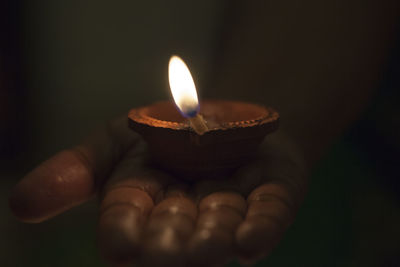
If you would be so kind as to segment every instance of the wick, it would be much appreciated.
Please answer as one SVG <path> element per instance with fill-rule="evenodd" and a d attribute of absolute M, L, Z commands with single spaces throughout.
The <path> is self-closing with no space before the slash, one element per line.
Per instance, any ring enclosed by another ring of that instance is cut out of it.
<path fill-rule="evenodd" d="M 203 135 L 207 130 L 208 132 L 208 128 L 204 119 L 202 115 L 198 114 L 196 114 L 196 116 L 189 118 L 189 121 L 191 126 L 198 135 Z"/>

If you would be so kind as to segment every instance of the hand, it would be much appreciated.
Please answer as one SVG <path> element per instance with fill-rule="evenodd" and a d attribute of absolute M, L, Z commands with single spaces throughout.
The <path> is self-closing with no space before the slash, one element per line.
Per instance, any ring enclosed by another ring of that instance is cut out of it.
<path fill-rule="evenodd" d="M 251 263 L 258 259 L 267 255 L 280 239 L 292 221 L 305 193 L 306 184 L 301 157 L 297 156 L 289 142 L 278 134 L 273 135 L 264 143 L 258 160 L 240 169 L 228 180 L 202 180 L 193 184 L 177 180 L 160 171 L 152 168 L 147 164 L 145 146 L 142 140 L 127 127 L 126 116 L 109 124 L 107 128 L 92 136 L 81 145 L 61 152 L 44 162 L 21 180 L 12 193 L 10 200 L 10 207 L 19 219 L 26 222 L 41 222 L 84 202 L 98 193 L 101 199 L 98 232 L 99 247 L 105 259 L 114 264 L 122 264 L 134 262 L 147 266 L 206 266 L 223 264 L 233 257 L 237 257 L 244 263 Z"/>

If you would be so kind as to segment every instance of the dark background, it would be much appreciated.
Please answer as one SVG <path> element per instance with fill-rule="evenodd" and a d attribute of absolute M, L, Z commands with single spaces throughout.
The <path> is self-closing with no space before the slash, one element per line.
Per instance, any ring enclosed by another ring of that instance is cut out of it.
<path fill-rule="evenodd" d="M 213 25 L 220 24 L 229 11 L 224 8 L 224 0 L 217 5 L 212 0 L 194 4 L 183 1 L 151 1 L 147 3 L 135 4 L 125 1 L 111 6 L 105 1 L 23 1 L 0 2 L 0 234 L 0 266 L 102 266 L 96 250 L 95 233 L 97 211 L 95 200 L 42 224 L 23 224 L 13 218 L 8 208 L 7 197 L 13 185 L 30 169 L 50 155 L 77 142 L 93 128 L 133 107 L 169 97 L 166 81 L 166 63 L 170 54 L 177 51 L 190 58 L 192 72 L 198 74 L 198 84 L 206 84 L 205 78 L 213 69 L 212 62 L 206 61 L 215 53 L 220 29 Z M 400 187 L 399 183 L 400 121 L 399 91 L 400 83 L 400 38 L 396 39 L 371 104 L 360 119 L 337 140 L 313 171 L 308 195 L 296 221 L 282 242 L 268 259 L 261 262 L 261 266 L 400 266 Z M 178 7 L 186 13 L 175 13 Z"/>

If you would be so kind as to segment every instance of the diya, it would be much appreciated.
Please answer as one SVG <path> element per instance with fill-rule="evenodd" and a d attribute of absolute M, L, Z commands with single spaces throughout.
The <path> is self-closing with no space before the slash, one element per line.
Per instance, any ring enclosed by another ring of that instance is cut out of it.
<path fill-rule="evenodd" d="M 276 130 L 279 122 L 279 114 L 271 108 L 244 102 L 221 100 L 206 100 L 199 103 L 194 83 L 189 70 L 184 62 L 178 56 L 172 56 L 169 65 L 169 80 L 172 94 L 176 105 L 168 101 L 156 103 L 148 106 L 132 109 L 128 114 L 130 128 L 140 134 L 147 143 L 151 160 L 156 166 L 181 178 L 190 180 L 216 178 L 224 178 L 239 167 L 251 161 L 257 154 L 258 147 L 266 135 Z"/>

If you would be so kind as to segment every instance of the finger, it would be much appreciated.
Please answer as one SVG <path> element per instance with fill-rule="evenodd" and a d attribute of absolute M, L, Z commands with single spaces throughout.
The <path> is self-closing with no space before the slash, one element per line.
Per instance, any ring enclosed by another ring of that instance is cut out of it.
<path fill-rule="evenodd" d="M 16 217 L 25 222 L 40 222 L 47 219 L 87 200 L 92 195 L 94 188 L 93 173 L 78 150 L 73 149 L 61 152 L 40 165 L 26 176 L 17 184 L 12 193 L 9 200 L 10 207 Z"/>
<path fill-rule="evenodd" d="M 226 263 L 233 255 L 234 245 L 234 234 L 237 227 L 242 221 L 246 211 L 246 200 L 239 194 L 232 191 L 221 191 L 212 193 L 202 199 L 199 204 L 199 214 L 195 230 L 188 245 L 190 261 L 192 265 L 207 266 Z"/>
<path fill-rule="evenodd" d="M 294 219 L 294 202 L 289 192 L 283 184 L 263 184 L 251 192 L 247 200 L 248 204 L 248 208 L 245 220 L 239 226 L 236 232 L 236 242 L 241 261 L 245 263 L 250 263 L 269 254 L 281 238 L 284 232 Z"/>
<path fill-rule="evenodd" d="M 146 224 L 148 216 L 153 208 L 155 199 L 167 182 L 168 178 L 163 174 L 154 170 L 144 168 L 140 160 L 135 157 L 128 157 L 116 167 L 109 182 L 105 185 L 101 204 L 101 208 L 98 229 L 98 241 L 101 253 L 106 260 L 115 264 L 127 263 L 136 259 L 141 254 L 141 248 L 143 229 Z"/>
<path fill-rule="evenodd" d="M 165 193 L 165 197 L 161 202 L 157 204 L 153 210 L 146 229 L 144 240 L 144 248 L 142 262 L 143 266 L 185 266 L 186 259 L 185 254 L 187 240 L 193 232 L 195 220 L 197 216 L 197 208 L 195 203 L 182 186 L 175 186 L 169 188 Z"/>
<path fill-rule="evenodd" d="M 72 149 L 62 151 L 40 165 L 23 178 L 16 186 L 12 192 L 9 201 L 10 207 L 16 217 L 25 222 L 41 222 L 85 201 L 91 197 L 95 191 L 96 187 L 107 177 L 114 164 L 129 147 L 136 143 L 137 138 L 134 134 L 128 133 L 126 118 L 112 123 L 107 129 L 99 132 L 83 144 Z"/>

